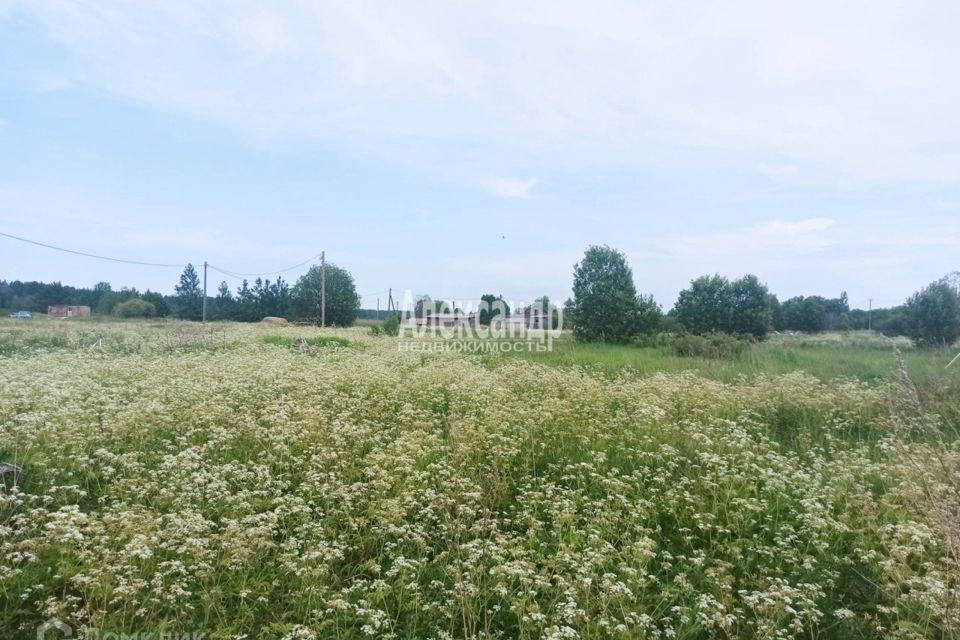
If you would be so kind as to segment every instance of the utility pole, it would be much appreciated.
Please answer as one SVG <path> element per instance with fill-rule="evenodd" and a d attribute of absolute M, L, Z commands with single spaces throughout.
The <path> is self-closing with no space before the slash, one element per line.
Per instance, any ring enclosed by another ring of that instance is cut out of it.
<path fill-rule="evenodd" d="M 203 292 L 202 309 L 202 322 L 206 323 L 207 294 L 207 270 L 208 264 L 206 260 L 204 262 Z"/>
<path fill-rule="evenodd" d="M 379 297 L 377 297 L 376 302 L 376 308 L 377 314 L 376 312 L 376 317 L 379 322 L 380 318 L 380 308 Z"/>
<path fill-rule="evenodd" d="M 868 330 L 872 330 L 872 298 L 868 298 Z"/>
<path fill-rule="evenodd" d="M 321 253 L 321 327 L 325 327 L 325 251 Z"/>
<path fill-rule="evenodd" d="M 394 304 L 392 296 L 392 288 L 390 288 L 389 291 L 388 303 L 387 308 L 388 313 L 392 311 L 393 311 Z"/>

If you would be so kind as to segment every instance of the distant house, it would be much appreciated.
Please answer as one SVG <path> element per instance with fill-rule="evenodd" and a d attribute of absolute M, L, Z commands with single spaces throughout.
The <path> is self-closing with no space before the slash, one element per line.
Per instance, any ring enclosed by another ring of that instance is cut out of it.
<path fill-rule="evenodd" d="M 473 327 L 477 325 L 477 314 L 458 311 L 450 313 L 436 313 L 414 319 L 416 326 L 458 327 L 465 326 Z"/>
<path fill-rule="evenodd" d="M 496 329 L 509 331 L 523 329 L 527 328 L 527 323 L 526 318 L 522 315 L 514 315 L 506 316 L 499 314 L 493 317 L 490 322 L 492 328 Z"/>
<path fill-rule="evenodd" d="M 529 306 L 509 316 L 497 315 L 491 319 L 491 326 L 498 329 L 505 330 L 534 329 L 544 329 L 549 328 L 548 315 L 539 307 Z"/>
<path fill-rule="evenodd" d="M 52 305 L 48 306 L 48 316 L 55 318 L 62 318 L 82 316 L 91 316 L 91 307 L 84 305 L 68 305 L 60 304 L 58 305 Z"/>

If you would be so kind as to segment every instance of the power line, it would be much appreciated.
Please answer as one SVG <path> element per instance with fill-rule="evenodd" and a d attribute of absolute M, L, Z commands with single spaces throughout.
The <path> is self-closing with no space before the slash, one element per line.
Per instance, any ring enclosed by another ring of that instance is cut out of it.
<path fill-rule="evenodd" d="M 261 276 L 278 275 L 301 267 L 315 260 L 321 256 L 317 254 L 299 263 L 287 268 L 275 271 L 258 273 L 241 273 L 217 267 L 217 266 L 210 264 L 209 268 L 229 276 L 236 278 L 257 277 Z"/>
<path fill-rule="evenodd" d="M 0 236 L 42 247 L 75 255 L 114 262 L 144 266 L 168 268 L 186 268 L 186 264 L 158 263 L 125 259 L 102 255 L 71 249 L 37 241 L 0 231 Z M 305 260 L 287 268 L 269 272 L 255 273 L 243 273 L 221 268 L 211 264 L 207 264 L 209 268 L 231 277 L 240 278 L 260 276 L 276 275 L 297 269 L 319 258 L 321 254 L 316 254 Z"/>
<path fill-rule="evenodd" d="M 1 236 L 38 246 L 63 252 L 86 257 L 121 263 L 155 267 L 172 268 L 183 268 L 187 265 L 179 264 L 155 263 L 117 258 L 89 253 L 57 246 L 44 243 L 28 239 L 4 232 L 0 232 Z"/>

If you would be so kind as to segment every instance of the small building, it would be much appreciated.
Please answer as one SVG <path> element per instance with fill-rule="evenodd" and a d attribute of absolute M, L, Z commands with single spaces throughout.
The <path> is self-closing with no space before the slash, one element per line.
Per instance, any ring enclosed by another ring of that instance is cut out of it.
<path fill-rule="evenodd" d="M 48 306 L 48 316 L 54 318 L 80 317 L 91 315 L 91 307 L 84 305 L 70 305 L 61 304 L 57 305 L 52 305 Z"/>
<path fill-rule="evenodd" d="M 522 315 L 515 315 L 505 316 L 501 314 L 497 314 L 491 319 L 490 324 L 492 328 L 497 330 L 512 331 L 522 330 L 527 328 L 527 323 L 526 318 Z"/>
<path fill-rule="evenodd" d="M 550 329 L 549 314 L 539 307 L 529 306 L 509 316 L 495 315 L 491 321 L 491 326 L 498 329 L 512 331 L 530 329 Z"/>
<path fill-rule="evenodd" d="M 438 313 L 430 314 L 424 317 L 415 318 L 415 326 L 421 326 L 454 327 L 474 327 L 477 323 L 477 313 L 465 313 L 458 311 L 451 313 Z"/>

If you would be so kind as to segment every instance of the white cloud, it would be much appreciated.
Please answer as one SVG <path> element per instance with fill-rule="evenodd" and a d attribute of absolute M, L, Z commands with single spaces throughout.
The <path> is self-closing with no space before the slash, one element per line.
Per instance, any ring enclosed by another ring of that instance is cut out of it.
<path fill-rule="evenodd" d="M 70 81 L 259 132 L 278 132 L 367 143 L 387 154 L 397 142 L 419 136 L 444 146 L 465 145 L 476 155 L 483 148 L 576 166 L 644 154 L 654 158 L 660 145 L 702 148 L 774 158 L 773 174 L 795 164 L 837 180 L 904 180 L 960 181 L 960 122 L 955 117 L 960 90 L 952 75 L 960 50 L 953 28 L 960 16 L 960 6 L 946 1 L 919 4 L 814 1 L 790 6 L 754 0 L 734 4 L 644 3 L 604 0 L 589 6 L 574 2 L 460 4 L 434 1 L 415 6 L 366 2 L 334 3 L 286 2 L 264 8 L 261 3 L 181 0 L 149 4 L 106 1 L 95 4 L 19 2 L 17 13 L 30 16 L 78 62 Z M 432 163 L 445 164 L 460 159 L 449 153 Z"/>
<path fill-rule="evenodd" d="M 529 197 L 531 191 L 536 184 L 536 179 L 521 179 L 501 177 L 487 180 L 483 182 L 483 186 L 493 195 L 500 197 L 511 198 L 524 198 Z"/>

